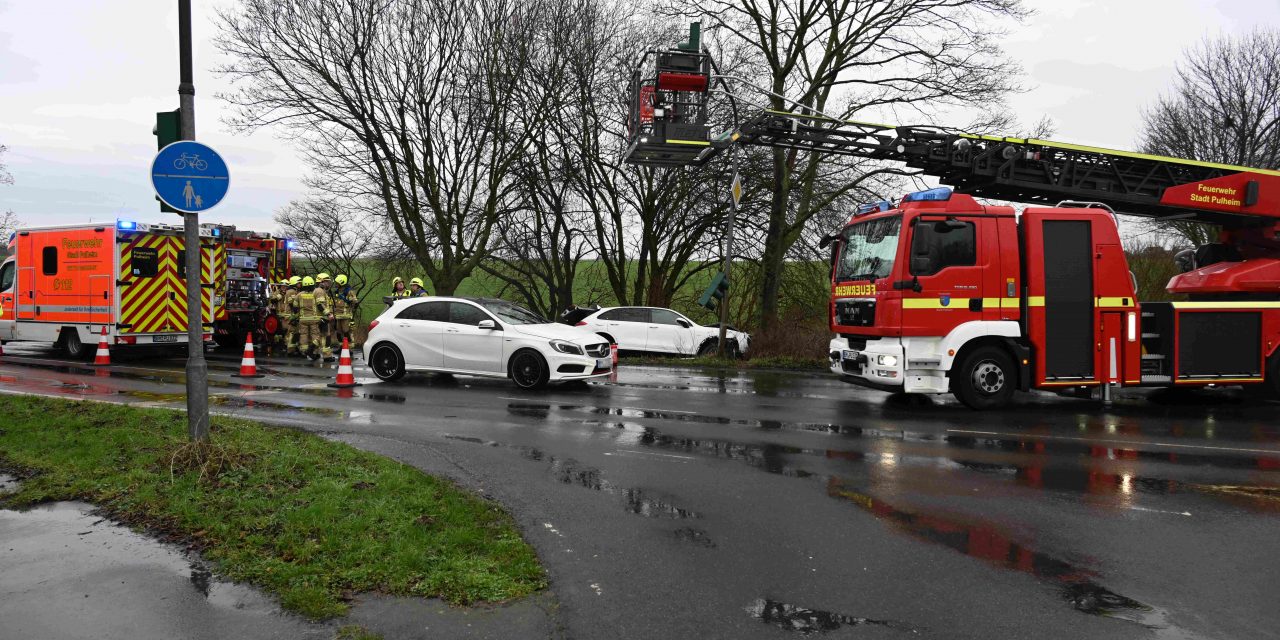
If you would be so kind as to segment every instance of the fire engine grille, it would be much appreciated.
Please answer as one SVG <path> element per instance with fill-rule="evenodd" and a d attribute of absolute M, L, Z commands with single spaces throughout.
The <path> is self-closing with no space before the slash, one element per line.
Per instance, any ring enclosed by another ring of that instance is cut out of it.
<path fill-rule="evenodd" d="M 608 343 L 599 343 L 586 346 L 585 348 L 586 354 L 592 357 L 602 358 L 610 355 L 610 348 Z"/>
<path fill-rule="evenodd" d="M 836 324 L 843 326 L 862 327 L 875 325 L 875 300 L 847 299 L 837 301 L 835 305 L 836 317 Z"/>

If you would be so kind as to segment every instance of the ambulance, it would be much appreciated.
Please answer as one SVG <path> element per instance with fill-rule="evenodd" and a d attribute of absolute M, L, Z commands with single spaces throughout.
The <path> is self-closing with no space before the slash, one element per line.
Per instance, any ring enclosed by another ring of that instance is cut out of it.
<path fill-rule="evenodd" d="M 22 228 L 12 234 L 8 246 L 11 255 L 0 265 L 0 341 L 35 341 L 52 343 L 71 358 L 87 358 L 94 353 L 105 327 L 108 344 L 132 347 L 174 345 L 187 343 L 187 314 L 185 244 L 182 225 L 142 223 L 119 219 L 115 222 Z M 225 249 L 216 226 L 201 226 L 201 282 L 204 341 L 212 340 L 213 323 L 221 309 Z"/>

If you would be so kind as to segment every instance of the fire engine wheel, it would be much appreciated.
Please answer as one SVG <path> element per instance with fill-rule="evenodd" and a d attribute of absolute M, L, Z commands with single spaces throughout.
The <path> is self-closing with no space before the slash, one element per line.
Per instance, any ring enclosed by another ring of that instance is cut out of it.
<path fill-rule="evenodd" d="M 393 344 L 383 342 L 377 345 L 370 353 L 368 359 L 369 366 L 375 375 L 381 380 L 391 382 L 401 379 L 405 374 L 405 364 L 402 354 Z"/>
<path fill-rule="evenodd" d="M 1012 360 L 1008 354 L 999 348 L 987 346 L 975 349 L 966 356 L 957 368 L 952 369 L 951 387 L 953 393 L 960 402 L 973 409 L 990 409 L 1002 406 L 1010 400 L 1016 385 L 1016 374 Z"/>
<path fill-rule="evenodd" d="M 542 388 L 547 384 L 549 377 L 549 371 L 545 359 L 538 353 L 531 349 L 524 349 L 517 352 L 511 359 L 508 370 L 509 375 L 514 383 L 522 389 L 530 390 Z"/>
<path fill-rule="evenodd" d="M 59 347 L 63 353 L 70 358 L 79 360 L 88 359 L 90 356 L 90 349 L 81 341 L 78 331 L 71 328 L 61 330 L 59 341 Z"/>

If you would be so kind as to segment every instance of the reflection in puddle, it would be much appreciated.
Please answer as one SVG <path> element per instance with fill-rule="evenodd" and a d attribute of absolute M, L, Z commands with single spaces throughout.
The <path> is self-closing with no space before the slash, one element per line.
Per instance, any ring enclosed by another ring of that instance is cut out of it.
<path fill-rule="evenodd" d="M 757 600 L 745 609 L 751 616 L 785 630 L 796 632 L 804 636 L 835 630 L 845 626 L 860 626 L 869 625 L 893 628 L 899 626 L 890 622 L 806 608 L 790 604 L 762 598 Z"/>
<path fill-rule="evenodd" d="M 1064 596 L 1078 611 L 1126 620 L 1154 629 L 1168 629 L 1167 613 L 1110 591 L 1092 581 L 1093 573 L 1017 543 L 993 526 L 985 524 L 973 525 L 950 519 L 900 510 L 889 504 L 848 487 L 840 478 L 830 477 L 827 484 L 828 495 L 848 501 L 919 539 L 945 546 L 961 553 L 1007 569 L 1017 570 L 1058 583 L 1064 588 Z"/>
<path fill-rule="evenodd" d="M 678 506 L 669 498 L 641 489 L 619 487 L 605 479 L 601 470 L 570 458 L 561 458 L 547 454 L 536 448 L 516 445 L 508 447 L 527 459 L 538 462 L 545 462 L 552 477 L 561 483 L 570 484 L 621 497 L 626 512 L 651 518 L 689 519 L 702 517 L 698 512 Z M 445 438 L 470 443 L 498 447 L 505 446 L 500 443 L 475 437 L 444 434 Z"/>

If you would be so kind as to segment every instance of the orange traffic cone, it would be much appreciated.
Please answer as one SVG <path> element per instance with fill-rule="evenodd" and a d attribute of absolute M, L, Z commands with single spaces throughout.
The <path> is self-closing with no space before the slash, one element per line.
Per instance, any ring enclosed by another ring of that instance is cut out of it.
<path fill-rule="evenodd" d="M 241 363 L 239 373 L 233 375 L 234 377 L 251 378 L 260 378 L 264 375 L 257 373 L 254 352 L 253 335 L 251 331 L 246 335 L 246 340 Z"/>
<path fill-rule="evenodd" d="M 108 343 L 107 338 L 107 329 L 105 324 L 102 329 L 100 339 L 92 366 L 109 366 L 111 363 Z"/>
<path fill-rule="evenodd" d="M 335 382 L 326 385 L 330 387 L 342 389 L 361 385 L 355 381 L 352 366 L 352 360 L 349 348 L 348 340 L 344 337 L 340 354 L 338 370 Z"/>

